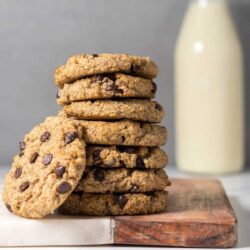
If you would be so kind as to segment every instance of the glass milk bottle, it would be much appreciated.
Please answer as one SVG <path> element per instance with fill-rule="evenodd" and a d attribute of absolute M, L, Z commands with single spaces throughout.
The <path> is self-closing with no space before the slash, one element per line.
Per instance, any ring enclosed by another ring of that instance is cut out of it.
<path fill-rule="evenodd" d="M 225 0 L 198 0 L 190 2 L 176 46 L 175 55 L 175 77 L 176 153 L 176 162 L 178 167 L 185 171 L 200 173 L 220 174 L 240 171 L 243 167 L 244 161 L 244 93 L 242 51 L 239 39 L 226 2 Z"/>

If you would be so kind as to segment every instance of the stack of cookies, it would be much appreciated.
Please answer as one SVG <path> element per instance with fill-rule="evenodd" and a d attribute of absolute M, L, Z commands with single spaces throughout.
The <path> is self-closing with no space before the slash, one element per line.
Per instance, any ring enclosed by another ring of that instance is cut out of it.
<path fill-rule="evenodd" d="M 164 111 L 161 105 L 151 99 L 155 97 L 157 85 L 151 80 L 157 76 L 158 69 L 154 62 L 148 58 L 128 55 L 100 54 L 88 55 L 84 54 L 69 58 L 66 64 L 56 69 L 55 74 L 55 80 L 59 88 L 56 101 L 63 107 L 58 116 L 76 119 L 83 129 L 84 140 L 87 144 L 86 151 L 86 167 L 84 173 L 75 190 L 63 204 L 60 208 L 61 213 L 69 214 L 106 215 L 141 214 L 153 213 L 162 211 L 166 208 L 167 200 L 167 193 L 165 189 L 169 184 L 169 180 L 163 169 L 166 165 L 168 159 L 166 153 L 159 147 L 165 144 L 167 135 L 165 128 L 154 124 L 161 122 L 164 115 Z"/>
<path fill-rule="evenodd" d="M 42 218 L 48 214 L 53 213 L 58 207 L 62 213 L 69 214 L 102 215 L 146 214 L 164 211 L 167 204 L 167 193 L 165 189 L 169 184 L 169 180 L 163 169 L 166 165 L 168 159 L 166 153 L 159 147 L 165 144 L 167 137 L 166 128 L 155 124 L 160 122 L 164 115 L 163 108 L 156 102 L 151 100 L 155 95 L 157 87 L 152 79 L 156 77 L 158 72 L 157 66 L 148 58 L 126 55 L 100 54 L 102 55 L 81 55 L 71 57 L 66 64 L 56 69 L 55 74 L 56 83 L 59 87 L 57 99 L 62 108 L 58 116 L 46 118 L 44 122 L 34 127 L 19 144 L 20 151 L 15 157 L 11 168 L 5 179 L 3 194 L 3 200 L 8 210 L 19 216 L 30 218 Z"/>

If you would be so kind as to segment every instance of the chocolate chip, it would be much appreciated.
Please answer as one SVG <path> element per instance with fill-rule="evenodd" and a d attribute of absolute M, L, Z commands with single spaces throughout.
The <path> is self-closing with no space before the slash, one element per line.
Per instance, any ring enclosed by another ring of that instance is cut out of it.
<path fill-rule="evenodd" d="M 126 140 L 125 136 L 121 136 L 121 139 L 122 143 L 125 142 L 125 138 Z"/>
<path fill-rule="evenodd" d="M 20 151 L 24 151 L 24 150 L 26 146 L 25 142 L 21 141 L 23 142 L 19 142 L 19 145 Z"/>
<path fill-rule="evenodd" d="M 124 153 L 132 154 L 136 152 L 136 151 L 135 147 L 121 147 L 117 146 L 117 150 L 118 148 L 119 152 Z"/>
<path fill-rule="evenodd" d="M 27 181 L 23 183 L 19 186 L 19 190 L 22 192 L 23 192 L 27 189 L 29 188 L 29 182 Z"/>
<path fill-rule="evenodd" d="M 109 80 L 114 82 L 116 79 L 116 75 L 114 74 L 109 74 L 105 76 L 109 79 Z"/>
<path fill-rule="evenodd" d="M 117 88 L 116 92 L 122 94 L 125 92 L 121 89 Z"/>
<path fill-rule="evenodd" d="M 120 160 L 119 163 L 119 167 L 126 167 L 126 163 L 125 165 L 124 161 Z"/>
<path fill-rule="evenodd" d="M 47 131 L 45 132 L 41 135 L 40 140 L 42 142 L 48 141 L 50 137 L 50 133 Z"/>
<path fill-rule="evenodd" d="M 142 128 L 144 127 L 144 123 L 141 123 L 139 124 L 141 129 Z"/>
<path fill-rule="evenodd" d="M 37 154 L 39 153 L 35 152 L 31 155 L 30 159 L 30 163 L 34 163 L 39 155 Z"/>
<path fill-rule="evenodd" d="M 25 154 L 22 152 L 21 152 L 19 153 L 19 157 L 21 157 Z"/>
<path fill-rule="evenodd" d="M 130 176 L 131 176 L 134 171 L 133 169 L 129 168 L 127 170 L 127 175 Z"/>
<path fill-rule="evenodd" d="M 57 188 L 56 191 L 61 194 L 67 193 L 67 192 L 71 190 L 71 185 L 67 182 L 66 181 L 62 182 Z"/>
<path fill-rule="evenodd" d="M 133 75 L 137 75 L 139 70 L 139 66 L 135 64 L 132 64 L 131 69 L 131 74 Z"/>
<path fill-rule="evenodd" d="M 128 202 L 128 198 L 124 195 L 119 195 L 117 202 L 120 208 L 123 209 L 127 203 Z"/>
<path fill-rule="evenodd" d="M 100 55 L 96 54 L 92 54 L 93 57 L 98 57 Z"/>
<path fill-rule="evenodd" d="M 64 173 L 65 173 L 65 167 L 60 165 L 58 165 L 55 170 L 55 173 L 58 178 L 62 178 Z"/>
<path fill-rule="evenodd" d="M 155 192 L 154 191 L 150 191 L 145 193 L 147 196 L 151 196 L 151 197 L 155 195 Z"/>
<path fill-rule="evenodd" d="M 56 97 L 57 99 L 60 98 L 60 91 L 58 90 L 56 94 Z"/>
<path fill-rule="evenodd" d="M 86 179 L 89 175 L 89 173 L 88 172 L 84 172 L 81 179 Z"/>
<path fill-rule="evenodd" d="M 119 87 L 117 85 L 113 84 L 111 85 L 106 86 L 106 91 L 113 91 L 117 93 L 123 94 L 124 91 L 121 89 L 119 89 Z"/>
<path fill-rule="evenodd" d="M 101 149 L 96 149 L 93 153 L 93 160 L 95 163 L 101 160 L 100 153 L 101 153 Z"/>
<path fill-rule="evenodd" d="M 105 77 L 105 75 L 97 75 L 93 77 L 93 80 L 96 81 L 103 81 Z"/>
<path fill-rule="evenodd" d="M 16 168 L 14 175 L 16 179 L 20 177 L 22 173 L 22 169 L 20 168 Z"/>
<path fill-rule="evenodd" d="M 141 157 L 137 157 L 136 162 L 136 167 L 141 168 L 145 168 L 145 164 L 143 159 Z"/>
<path fill-rule="evenodd" d="M 157 103 L 156 102 L 155 109 L 156 109 L 160 111 L 162 110 L 162 107 Z"/>
<path fill-rule="evenodd" d="M 132 187 L 130 191 L 132 193 L 138 192 L 139 188 L 137 185 L 132 185 Z"/>
<path fill-rule="evenodd" d="M 117 89 L 117 86 L 113 84 L 111 85 L 106 86 L 106 91 L 113 91 Z"/>
<path fill-rule="evenodd" d="M 147 147 L 148 153 L 151 154 L 152 154 L 154 150 L 156 147 Z"/>
<path fill-rule="evenodd" d="M 45 155 L 45 157 L 43 159 L 42 163 L 45 165 L 46 165 L 50 164 L 53 158 L 53 155 L 52 154 L 49 154 Z"/>
<path fill-rule="evenodd" d="M 152 90 L 152 94 L 153 92 L 155 94 L 157 90 L 157 86 L 155 82 L 152 82 L 152 88 L 153 86 Z"/>
<path fill-rule="evenodd" d="M 77 133 L 75 132 L 68 132 L 65 137 L 65 143 L 68 144 L 74 141 L 77 137 Z"/>
<path fill-rule="evenodd" d="M 93 172 L 93 176 L 95 181 L 100 182 L 104 181 L 105 179 L 105 174 L 103 170 L 99 169 L 94 169 Z"/>
<path fill-rule="evenodd" d="M 5 205 L 8 210 L 8 211 L 12 213 L 12 210 L 10 205 L 9 204 L 5 204 Z"/>

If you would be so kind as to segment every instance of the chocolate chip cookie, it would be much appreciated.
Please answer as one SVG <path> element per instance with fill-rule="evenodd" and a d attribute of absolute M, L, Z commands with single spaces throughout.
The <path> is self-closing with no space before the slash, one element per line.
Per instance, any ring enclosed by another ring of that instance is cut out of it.
<path fill-rule="evenodd" d="M 163 168 L 167 165 L 168 161 L 168 157 L 166 153 L 159 147 L 150 147 L 114 146 L 99 146 L 90 145 L 86 148 L 87 154 L 86 152 L 87 160 L 87 166 L 92 167 L 97 166 L 103 168 L 117 168 L 121 167 L 132 168 L 149 169 L 153 168 L 155 169 L 159 168 Z"/>
<path fill-rule="evenodd" d="M 166 174 L 164 170 L 160 169 L 152 169 L 144 170 L 121 168 L 112 169 L 94 168 L 86 168 L 82 178 L 79 183 L 75 191 L 82 191 L 86 193 L 138 193 L 155 191 L 160 190 L 164 190 L 170 183 Z"/>
<path fill-rule="evenodd" d="M 155 192 L 146 193 L 124 194 L 100 194 L 78 193 L 72 193 L 69 197 L 62 205 L 59 209 L 61 213 L 73 215 L 90 215 L 94 216 L 115 215 L 126 215 L 147 214 L 165 211 L 167 206 L 167 199 L 168 195 L 167 191 L 157 191 Z"/>
<path fill-rule="evenodd" d="M 167 137 L 167 129 L 163 126 L 148 124 L 149 123 L 136 122 L 129 120 L 115 121 L 111 122 L 107 121 L 90 121 L 78 120 L 79 125 L 83 128 L 84 132 L 84 139 L 87 144 L 113 145 L 141 146 L 162 146 L 166 143 Z M 61 117 L 67 117 L 64 111 L 59 111 L 58 115 Z"/>
<path fill-rule="evenodd" d="M 122 74 L 115 74 L 97 75 L 83 78 L 71 84 L 64 84 L 62 88 L 58 90 L 57 96 L 57 100 L 58 104 L 63 105 L 78 101 L 98 99 L 117 98 L 154 98 L 157 89 L 157 85 L 151 80 L 133 76 Z"/>
<path fill-rule="evenodd" d="M 20 142 L 20 153 L 15 157 L 11 168 L 5 179 L 3 194 L 3 200 L 9 210 L 18 215 L 29 218 L 41 218 L 48 214 L 53 213 L 54 210 L 63 203 L 75 188 L 81 177 L 85 167 L 85 144 L 82 138 L 82 130 L 74 121 L 60 117 L 49 117 L 42 123 L 33 128 L 31 132 L 27 134 L 22 142 Z"/>
<path fill-rule="evenodd" d="M 154 62 L 148 57 L 142 57 L 124 54 L 81 54 L 69 58 L 66 64 L 59 67 L 55 70 L 55 81 L 58 86 L 62 86 L 63 84 L 73 82 L 86 76 L 101 74 L 112 73 L 124 73 L 138 76 L 150 79 L 152 79 L 156 77 L 158 73 L 158 68 Z"/>
<path fill-rule="evenodd" d="M 91 120 L 114 120 L 129 119 L 137 121 L 149 122 L 156 123 L 161 121 L 164 115 L 164 111 L 161 105 L 154 101 L 146 100 L 130 99 L 126 100 L 122 99 L 123 100 L 104 100 L 88 101 L 74 102 L 68 105 L 63 106 L 64 112 L 70 117 L 74 117 L 78 119 Z"/>

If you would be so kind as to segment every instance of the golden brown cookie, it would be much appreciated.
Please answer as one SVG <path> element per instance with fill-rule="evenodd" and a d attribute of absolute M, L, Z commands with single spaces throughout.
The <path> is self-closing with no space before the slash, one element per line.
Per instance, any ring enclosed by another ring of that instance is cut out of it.
<path fill-rule="evenodd" d="M 164 111 L 161 105 L 154 101 L 138 99 L 128 99 L 126 100 L 103 100 L 74 102 L 68 105 L 63 106 L 63 109 L 67 116 L 72 117 L 79 119 L 95 121 L 93 120 L 113 120 L 130 119 L 135 121 L 139 121 L 155 123 L 161 122 L 161 121 L 164 116 Z"/>
<path fill-rule="evenodd" d="M 162 146 L 166 143 L 167 139 L 167 129 L 163 126 L 146 123 L 131 121 L 132 120 L 111 121 L 113 122 L 105 121 L 90 121 L 78 120 L 79 125 L 83 128 L 84 132 L 84 139 L 87 144 L 113 145 L 136 146 Z M 58 116 L 61 117 L 67 117 L 64 111 L 59 111 Z"/>
<path fill-rule="evenodd" d="M 153 169 L 141 170 L 137 169 L 117 168 L 113 169 L 93 168 L 86 168 L 82 178 L 79 183 L 75 191 L 82 191 L 86 193 L 138 193 L 155 191 L 160 190 L 164 190 L 170 183 L 166 174 L 164 170 L 160 169 Z"/>
<path fill-rule="evenodd" d="M 116 98 L 154 98 L 157 89 L 157 85 L 151 80 L 143 78 L 122 74 L 116 73 L 118 74 L 97 75 L 86 77 L 69 84 L 64 84 L 62 88 L 58 90 L 57 96 L 57 100 L 58 104 L 63 105 L 78 101 L 99 99 Z"/>
<path fill-rule="evenodd" d="M 124 73 L 138 76 L 150 79 L 152 79 L 156 77 L 158 73 L 158 68 L 154 62 L 148 57 L 143 57 L 124 54 L 81 54 L 69 58 L 66 64 L 59 67 L 55 70 L 55 81 L 58 86 L 62 86 L 63 84 L 73 82 L 84 77 L 94 75 L 100 74 L 115 73 Z"/>
<path fill-rule="evenodd" d="M 168 157 L 166 153 L 159 147 L 147 147 L 117 146 L 116 145 L 110 146 L 104 146 L 88 145 L 86 149 L 87 151 L 86 155 L 87 157 L 87 166 L 92 167 L 97 166 L 103 168 L 115 168 L 124 167 L 129 168 L 152 169 L 163 168 L 167 165 L 168 161 Z"/>
<path fill-rule="evenodd" d="M 82 127 L 84 131 L 84 138 L 87 143 L 91 144 L 112 145 L 121 145 L 144 146 L 161 146 L 165 144 L 167 139 L 167 132 L 166 128 L 158 125 L 152 125 L 147 123 L 143 123 L 135 122 L 128 120 L 124 120 L 115 122 L 91 121 L 79 121 L 79 123 Z"/>
<path fill-rule="evenodd" d="M 72 215 L 90 215 L 94 216 L 115 215 L 128 215 L 145 214 L 149 214 L 166 211 L 167 203 L 168 191 L 155 191 L 157 192 L 143 193 L 137 193 L 133 194 L 129 193 L 125 194 L 100 194 L 78 193 L 72 193 L 69 197 L 62 205 L 58 210 L 62 213 Z"/>
<path fill-rule="evenodd" d="M 11 168 L 5 179 L 3 194 L 3 200 L 9 210 L 18 215 L 29 218 L 41 218 L 51 213 L 64 202 L 77 185 L 81 177 L 85 167 L 85 144 L 82 138 L 82 130 L 78 127 L 77 123 L 72 120 L 59 117 L 49 117 L 42 123 L 33 128 L 25 137 L 23 142 L 20 142 L 20 153 L 15 157 Z"/>
<path fill-rule="evenodd" d="M 93 121 L 77 120 L 70 118 L 73 120 L 78 121 L 79 125 L 83 128 L 84 132 L 84 139 L 87 144 L 113 145 L 136 146 L 162 146 L 166 143 L 167 139 L 167 129 L 163 126 L 146 123 L 131 121 L 132 120 L 110 121 Z M 59 117 L 68 117 L 62 109 L 58 114 Z"/>

